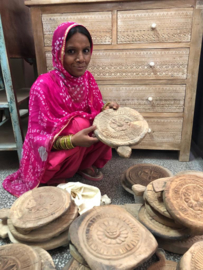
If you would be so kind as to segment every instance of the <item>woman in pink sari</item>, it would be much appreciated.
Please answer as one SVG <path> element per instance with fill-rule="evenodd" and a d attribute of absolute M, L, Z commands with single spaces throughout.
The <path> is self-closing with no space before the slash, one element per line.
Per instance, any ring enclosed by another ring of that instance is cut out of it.
<path fill-rule="evenodd" d="M 52 48 L 53 63 L 54 69 L 48 73 L 40 75 L 32 87 L 30 93 L 28 131 L 24 142 L 21 161 L 19 170 L 6 178 L 3 183 L 3 187 L 12 194 L 18 197 L 27 191 L 37 187 L 41 184 L 59 184 L 78 173 L 88 180 L 99 181 L 104 177 L 100 170 L 112 157 L 111 148 L 98 141 L 98 139 L 91 135 L 96 128 L 92 123 L 96 115 L 104 109 L 116 109 L 120 106 L 114 102 L 109 102 L 104 105 L 100 91 L 91 73 L 86 70 L 91 58 L 93 46 L 91 36 L 86 28 L 74 22 L 67 22 L 58 26 L 53 35 Z"/>

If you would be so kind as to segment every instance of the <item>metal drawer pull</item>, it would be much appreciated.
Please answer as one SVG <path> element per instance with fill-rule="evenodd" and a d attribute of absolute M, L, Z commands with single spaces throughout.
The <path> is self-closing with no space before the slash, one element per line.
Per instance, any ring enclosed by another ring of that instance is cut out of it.
<path fill-rule="evenodd" d="M 149 133 L 153 132 L 152 131 L 149 127 L 148 132 Z"/>
<path fill-rule="evenodd" d="M 151 28 L 154 29 L 155 29 L 157 25 L 155 24 L 157 23 L 152 23 Z"/>
<path fill-rule="evenodd" d="M 148 97 L 148 101 L 152 101 L 154 99 L 152 97 Z"/>
<path fill-rule="evenodd" d="M 153 62 L 151 62 L 149 63 L 150 67 L 154 67 L 155 65 L 155 63 Z"/>

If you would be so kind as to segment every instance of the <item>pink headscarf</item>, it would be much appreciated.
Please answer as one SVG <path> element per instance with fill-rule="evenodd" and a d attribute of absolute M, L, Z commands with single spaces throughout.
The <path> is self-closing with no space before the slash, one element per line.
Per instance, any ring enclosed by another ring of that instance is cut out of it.
<path fill-rule="evenodd" d="M 6 178 L 3 183 L 3 187 L 12 194 L 18 197 L 24 193 L 38 186 L 47 166 L 47 160 L 53 144 L 54 140 L 70 122 L 76 116 L 83 117 L 92 121 L 96 115 L 100 112 L 103 105 L 101 93 L 91 73 L 87 71 L 80 77 L 74 77 L 65 70 L 62 64 L 65 53 L 65 45 L 67 35 L 71 28 L 79 24 L 72 22 L 67 22 L 58 26 L 53 35 L 52 48 L 53 64 L 54 70 L 44 74 L 40 75 L 33 85 L 30 91 L 29 110 L 29 116 L 28 131 L 24 143 L 22 153 L 22 157 L 19 170 Z"/>

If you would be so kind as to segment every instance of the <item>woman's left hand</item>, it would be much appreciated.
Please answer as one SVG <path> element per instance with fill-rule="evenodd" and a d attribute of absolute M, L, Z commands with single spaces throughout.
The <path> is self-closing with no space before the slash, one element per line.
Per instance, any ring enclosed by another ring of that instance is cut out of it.
<path fill-rule="evenodd" d="M 119 104 L 117 102 L 111 101 L 113 102 L 109 102 L 107 106 L 106 106 L 104 110 L 108 109 L 112 109 L 117 110 L 119 108 Z"/>

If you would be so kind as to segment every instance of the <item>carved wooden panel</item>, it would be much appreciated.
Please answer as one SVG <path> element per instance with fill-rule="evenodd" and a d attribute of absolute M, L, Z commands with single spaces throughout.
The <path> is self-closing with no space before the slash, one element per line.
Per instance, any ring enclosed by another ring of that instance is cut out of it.
<path fill-rule="evenodd" d="M 146 135 L 139 145 L 140 146 L 146 146 L 149 144 L 155 143 L 156 145 L 160 145 L 160 149 L 163 144 L 172 143 L 177 146 L 181 141 L 182 126 L 183 120 L 182 118 L 160 118 L 162 117 L 156 118 L 151 118 L 145 117 L 149 125 L 151 132 Z"/>
<path fill-rule="evenodd" d="M 189 48 L 182 49 L 147 49 L 143 50 L 139 49 L 125 50 L 94 50 L 91 61 L 89 66 L 89 70 L 94 76 L 96 80 L 103 80 L 112 79 L 112 80 L 125 79 L 186 79 L 187 75 L 188 58 L 189 54 Z M 47 69 L 48 71 L 52 69 L 52 56 L 51 52 L 46 52 Z"/>
<path fill-rule="evenodd" d="M 110 101 L 116 101 L 120 106 L 125 107 L 129 107 L 139 111 L 140 112 L 183 112 L 184 108 L 185 90 L 185 85 L 98 85 L 102 93 L 103 99 L 105 102 Z"/>
<path fill-rule="evenodd" d="M 62 23 L 69 21 L 73 21 L 83 25 L 88 29 L 92 36 L 94 45 L 95 44 L 111 44 L 112 40 L 112 18 L 111 12 L 90 12 L 86 13 L 74 13 L 52 14 L 43 14 L 42 16 L 42 20 L 44 35 L 44 42 L 45 46 L 51 46 L 53 33 L 57 26 L 61 24 Z"/>
<path fill-rule="evenodd" d="M 192 21 L 193 9 L 179 9 L 175 10 L 165 9 L 161 9 L 159 10 L 140 10 L 122 11 L 118 12 L 118 43 L 138 43 L 165 42 L 189 42 L 191 38 L 191 31 Z"/>

